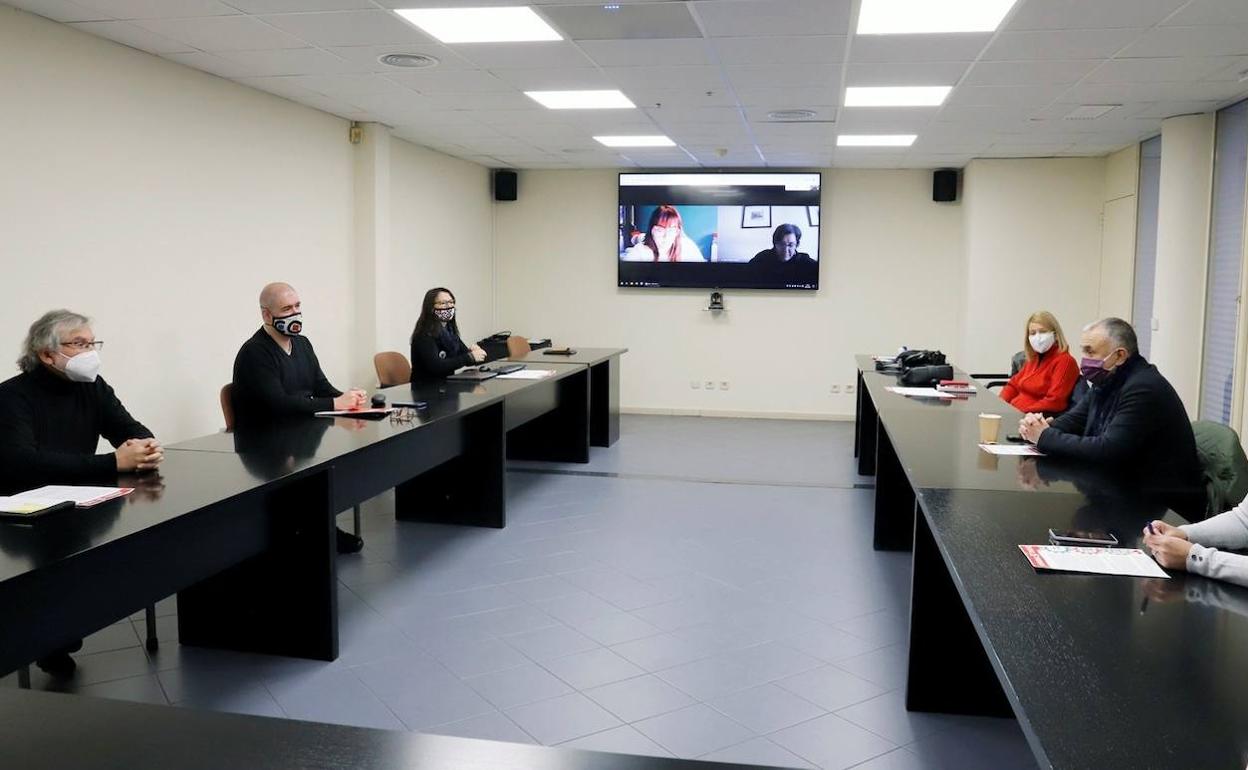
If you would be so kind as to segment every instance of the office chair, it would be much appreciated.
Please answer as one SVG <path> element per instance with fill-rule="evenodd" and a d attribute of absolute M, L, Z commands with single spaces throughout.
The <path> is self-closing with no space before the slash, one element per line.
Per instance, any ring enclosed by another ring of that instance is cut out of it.
<path fill-rule="evenodd" d="M 507 353 L 509 359 L 524 358 L 532 349 L 527 338 L 516 335 L 511 335 L 507 340 Z"/>
<path fill-rule="evenodd" d="M 986 389 L 1001 388 L 1008 384 L 1009 379 L 1019 372 L 1026 362 L 1026 355 L 1024 351 L 1019 351 L 1011 358 L 1011 368 L 1009 374 L 986 373 L 970 374 L 970 377 L 977 380 L 987 380 Z"/>
<path fill-rule="evenodd" d="M 411 366 L 407 359 L 402 353 L 395 351 L 386 351 L 375 354 L 374 359 L 374 364 L 380 386 L 384 388 L 407 383 L 411 380 Z"/>
<path fill-rule="evenodd" d="M 220 389 L 220 403 L 225 424 L 226 433 L 234 430 L 236 424 L 232 393 L 233 395 L 234 383 L 227 383 Z M 355 536 L 361 536 L 361 515 L 360 508 L 357 504 L 353 509 L 353 520 L 354 532 Z M 149 627 L 149 644 L 152 643 L 151 631 Z"/>

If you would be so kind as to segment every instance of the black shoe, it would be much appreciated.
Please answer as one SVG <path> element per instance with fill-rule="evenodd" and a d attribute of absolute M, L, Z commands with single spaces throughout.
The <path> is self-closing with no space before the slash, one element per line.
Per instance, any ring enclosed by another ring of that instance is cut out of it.
<path fill-rule="evenodd" d="M 68 677 L 76 671 L 76 663 L 70 654 L 64 651 L 59 651 L 37 661 L 37 666 L 42 670 L 50 675 L 58 677 Z"/>
<path fill-rule="evenodd" d="M 347 532 L 340 528 L 336 528 L 336 537 L 337 553 L 342 554 L 358 553 L 362 548 L 364 543 L 361 537 Z"/>

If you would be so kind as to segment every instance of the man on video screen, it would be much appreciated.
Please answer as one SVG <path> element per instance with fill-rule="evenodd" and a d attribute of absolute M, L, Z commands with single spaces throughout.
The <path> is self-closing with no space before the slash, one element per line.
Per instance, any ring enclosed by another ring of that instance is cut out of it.
<path fill-rule="evenodd" d="M 783 266 L 798 271 L 813 271 L 817 263 L 808 254 L 798 251 L 802 235 L 801 229 L 797 225 L 785 223 L 777 227 L 773 233 L 772 248 L 761 251 L 750 260 L 750 265 L 773 267 Z"/>

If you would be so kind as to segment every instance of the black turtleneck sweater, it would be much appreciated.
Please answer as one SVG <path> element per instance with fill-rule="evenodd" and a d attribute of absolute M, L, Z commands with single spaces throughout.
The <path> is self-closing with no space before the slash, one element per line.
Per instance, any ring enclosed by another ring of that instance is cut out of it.
<path fill-rule="evenodd" d="M 50 484 L 109 483 L 117 474 L 115 455 L 95 453 L 101 436 L 115 447 L 132 438 L 152 438 L 153 434 L 129 414 L 105 380 L 99 377 L 92 383 L 71 382 L 41 366 L 32 372 L 20 374 L 0 384 L 0 476 L 0 494 L 10 494 Z"/>

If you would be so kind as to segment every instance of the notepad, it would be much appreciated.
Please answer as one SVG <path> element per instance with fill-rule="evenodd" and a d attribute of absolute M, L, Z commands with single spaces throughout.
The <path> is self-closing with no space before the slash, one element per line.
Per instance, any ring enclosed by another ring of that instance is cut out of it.
<path fill-rule="evenodd" d="M 36 514 L 70 502 L 66 500 L 32 498 L 6 497 L 0 496 L 0 513 L 24 515 Z"/>
<path fill-rule="evenodd" d="M 555 370 L 529 369 L 523 369 L 516 371 L 499 375 L 497 379 L 537 380 L 556 374 Z"/>
<path fill-rule="evenodd" d="M 909 397 L 952 399 L 958 397 L 959 394 L 942 392 L 934 388 L 890 386 L 889 386 L 884 389 L 890 392 Z"/>
<path fill-rule="evenodd" d="M 82 486 L 45 486 L 6 498 L 11 502 L 15 501 L 44 504 L 50 501 L 54 504 L 65 501 L 71 501 L 79 508 L 87 508 L 131 493 L 133 488 Z"/>
<path fill-rule="evenodd" d="M 988 444 L 982 443 L 978 446 L 983 451 L 993 455 L 1014 456 L 1045 456 L 1035 446 L 1028 444 Z"/>
<path fill-rule="evenodd" d="M 1039 571 L 1054 571 L 1144 577 L 1168 578 L 1167 573 L 1151 558 L 1140 549 L 1131 549 L 1045 545 L 1018 545 L 1032 567 Z"/>

